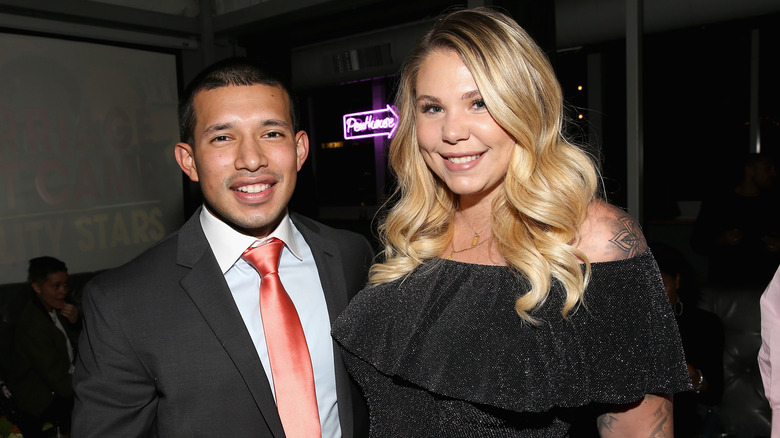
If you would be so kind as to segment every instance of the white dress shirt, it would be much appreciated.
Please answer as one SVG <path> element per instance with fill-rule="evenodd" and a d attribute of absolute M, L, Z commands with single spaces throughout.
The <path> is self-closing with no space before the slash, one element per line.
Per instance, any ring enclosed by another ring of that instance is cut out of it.
<path fill-rule="evenodd" d="M 259 296 L 260 277 L 252 266 L 240 257 L 249 246 L 263 243 L 274 236 L 286 243 L 280 258 L 279 276 L 299 315 L 311 357 L 322 433 L 323 437 L 336 438 L 341 436 L 337 402 L 333 345 L 330 335 L 330 321 L 324 294 L 315 262 L 310 248 L 286 213 L 280 224 L 268 237 L 261 240 L 238 232 L 217 218 L 204 206 L 200 215 L 200 221 L 207 239 L 227 282 L 240 313 L 252 339 L 271 387 L 274 391 L 273 382 L 260 311 Z"/>
<path fill-rule="evenodd" d="M 57 311 L 53 309 L 48 313 L 56 327 L 61 331 L 64 336 L 66 341 L 66 345 L 69 357 L 70 366 L 69 367 L 69 374 L 73 374 L 75 369 L 74 356 L 73 348 L 68 335 L 65 329 L 61 323 L 57 315 Z"/>

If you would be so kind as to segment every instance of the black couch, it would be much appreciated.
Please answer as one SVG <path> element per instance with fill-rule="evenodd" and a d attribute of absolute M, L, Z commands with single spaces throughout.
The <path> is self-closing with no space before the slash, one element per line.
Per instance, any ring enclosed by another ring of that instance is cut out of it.
<path fill-rule="evenodd" d="M 730 289 L 711 287 L 705 287 L 702 291 L 699 307 L 719 315 L 724 327 L 724 389 L 722 401 L 718 407 L 726 432 L 732 437 L 747 438 L 770 437 L 771 410 L 765 397 L 757 359 L 758 352 L 761 344 L 760 299 L 763 289 Z"/>

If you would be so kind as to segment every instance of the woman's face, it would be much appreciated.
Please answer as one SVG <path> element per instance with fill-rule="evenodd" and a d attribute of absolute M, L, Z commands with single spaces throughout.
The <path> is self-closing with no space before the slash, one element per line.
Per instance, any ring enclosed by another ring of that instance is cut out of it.
<path fill-rule="evenodd" d="M 32 283 L 32 287 L 47 311 L 54 309 L 62 309 L 65 304 L 65 298 L 68 292 L 68 287 L 67 283 L 69 277 L 67 271 L 61 271 L 48 274 L 45 281 Z"/>
<path fill-rule="evenodd" d="M 453 192 L 461 197 L 473 197 L 477 199 L 492 196 L 504 179 L 516 143 L 497 123 L 488 111 L 471 73 L 455 50 L 435 50 L 421 63 L 416 82 L 416 121 L 417 136 L 424 159 L 428 166 Z"/>

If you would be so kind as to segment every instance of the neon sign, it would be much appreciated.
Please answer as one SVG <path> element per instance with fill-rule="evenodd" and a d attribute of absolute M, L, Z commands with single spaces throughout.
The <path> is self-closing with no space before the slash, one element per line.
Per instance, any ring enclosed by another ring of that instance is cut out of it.
<path fill-rule="evenodd" d="M 399 119 L 395 110 L 392 106 L 388 105 L 383 109 L 347 114 L 343 115 L 343 128 L 345 140 L 384 136 L 390 139 L 394 134 L 397 128 Z"/>

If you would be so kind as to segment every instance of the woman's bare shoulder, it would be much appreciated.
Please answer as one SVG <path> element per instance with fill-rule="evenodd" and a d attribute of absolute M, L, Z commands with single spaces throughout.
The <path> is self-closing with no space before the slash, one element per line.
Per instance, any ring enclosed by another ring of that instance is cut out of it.
<path fill-rule="evenodd" d="M 588 205 L 587 216 L 580 229 L 580 239 L 576 246 L 586 255 L 591 262 L 601 262 L 627 259 L 642 254 L 647 248 L 647 244 L 639 224 L 625 212 L 617 207 L 600 200 L 595 200 Z"/>

